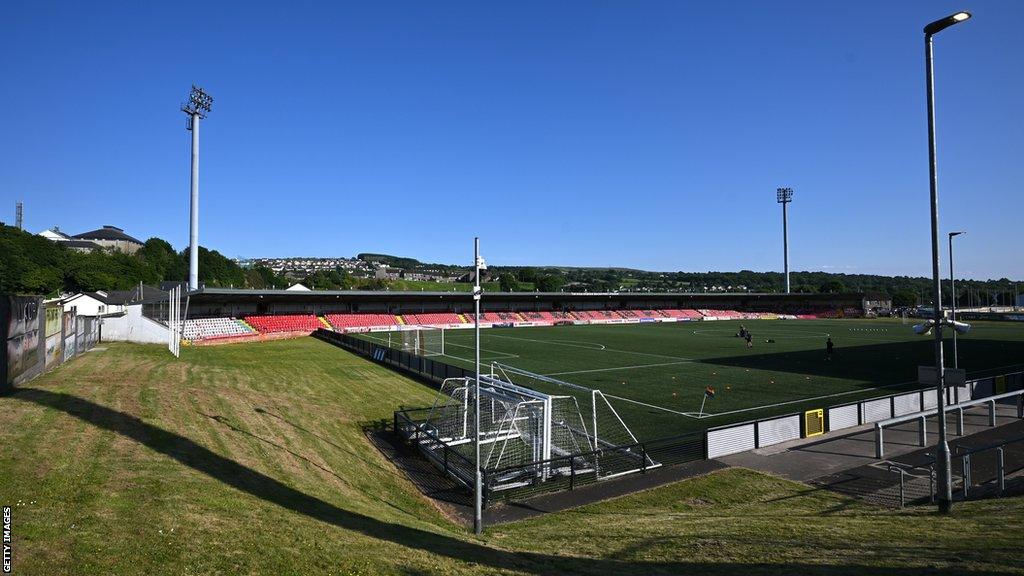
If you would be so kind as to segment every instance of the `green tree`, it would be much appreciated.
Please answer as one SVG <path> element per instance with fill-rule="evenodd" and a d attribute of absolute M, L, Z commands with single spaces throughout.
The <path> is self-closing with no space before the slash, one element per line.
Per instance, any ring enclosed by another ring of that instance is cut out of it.
<path fill-rule="evenodd" d="M 912 290 L 905 289 L 896 291 L 892 295 L 892 305 L 896 307 L 909 307 L 918 305 L 918 294 Z"/>
<path fill-rule="evenodd" d="M 515 276 L 511 273 L 506 272 L 499 275 L 499 282 L 501 291 L 510 292 L 518 291 L 519 286 Z"/>
<path fill-rule="evenodd" d="M 824 293 L 842 293 L 846 291 L 846 288 L 842 281 L 836 280 L 828 280 L 821 284 L 819 288 L 819 292 Z"/>

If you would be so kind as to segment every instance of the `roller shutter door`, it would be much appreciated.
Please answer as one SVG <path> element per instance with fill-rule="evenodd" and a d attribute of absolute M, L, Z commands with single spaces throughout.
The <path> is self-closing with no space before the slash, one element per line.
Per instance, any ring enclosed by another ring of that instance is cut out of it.
<path fill-rule="evenodd" d="M 920 404 L 920 394 L 915 392 L 894 397 L 893 401 L 894 411 L 894 416 L 900 416 L 921 411 Z"/>
<path fill-rule="evenodd" d="M 924 402 L 923 409 L 928 410 L 937 408 L 937 394 L 935 390 L 927 390 L 923 392 L 923 398 Z"/>
<path fill-rule="evenodd" d="M 854 404 L 829 409 L 829 431 L 858 426 L 858 416 L 859 404 Z"/>
<path fill-rule="evenodd" d="M 757 423 L 758 431 L 758 441 L 759 447 L 763 447 L 791 440 L 800 438 L 800 415 L 793 415 L 791 416 L 762 421 Z"/>
<path fill-rule="evenodd" d="M 755 431 L 753 423 L 717 430 L 711 430 L 707 432 L 708 450 L 708 459 L 753 449 L 755 448 L 754 435 Z"/>
<path fill-rule="evenodd" d="M 889 397 L 883 399 L 868 401 L 862 403 L 863 409 L 863 422 L 866 423 L 887 419 L 891 417 L 891 406 Z"/>

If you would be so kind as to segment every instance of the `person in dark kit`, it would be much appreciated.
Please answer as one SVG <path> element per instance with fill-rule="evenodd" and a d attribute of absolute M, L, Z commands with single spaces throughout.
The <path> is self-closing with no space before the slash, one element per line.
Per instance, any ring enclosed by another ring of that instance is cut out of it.
<path fill-rule="evenodd" d="M 830 361 L 832 358 L 834 347 L 834 343 L 829 336 L 826 343 L 826 355 L 825 359 Z"/>
<path fill-rule="evenodd" d="M 747 330 L 745 338 L 746 342 L 746 347 L 751 348 L 752 348 L 753 344 L 752 343 L 752 334 L 748 331 Z"/>

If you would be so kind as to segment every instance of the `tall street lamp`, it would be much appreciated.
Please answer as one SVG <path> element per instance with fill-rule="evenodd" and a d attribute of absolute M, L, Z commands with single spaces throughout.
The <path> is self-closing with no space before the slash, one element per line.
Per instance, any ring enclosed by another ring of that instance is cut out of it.
<path fill-rule="evenodd" d="M 969 19 L 971 15 L 967 12 L 959 12 L 931 23 L 924 28 L 925 44 L 929 156 L 933 287 L 934 288 L 935 354 L 939 440 L 936 457 L 938 488 L 938 506 L 940 513 L 949 513 L 952 502 L 952 486 L 949 448 L 947 443 L 944 395 L 945 379 L 942 340 L 941 288 L 939 247 L 935 128 L 933 63 L 932 37 L 946 28 Z"/>
<path fill-rule="evenodd" d="M 962 231 L 948 233 L 949 245 L 949 261 L 951 285 L 951 321 L 956 322 L 956 296 L 954 270 L 953 247 L 953 238 L 966 233 Z M 955 329 L 953 332 L 953 352 L 954 368 L 958 369 L 957 331 Z"/>

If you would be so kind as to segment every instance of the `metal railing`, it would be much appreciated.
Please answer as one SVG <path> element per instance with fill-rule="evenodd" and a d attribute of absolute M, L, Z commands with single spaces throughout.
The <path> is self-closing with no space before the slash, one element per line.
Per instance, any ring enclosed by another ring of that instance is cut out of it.
<path fill-rule="evenodd" d="M 704 435 L 698 432 L 688 434 L 562 456 L 544 460 L 482 470 L 483 496 L 485 505 L 500 500 L 524 499 L 541 494 L 569 490 L 611 478 L 601 474 L 602 470 L 623 468 L 621 460 L 630 460 L 629 474 L 644 474 L 658 467 L 704 459 Z M 471 460 L 422 424 L 430 408 L 417 408 L 397 411 L 393 415 L 394 432 L 406 443 L 413 446 L 440 470 L 468 488 L 474 483 L 474 465 Z"/>
<path fill-rule="evenodd" d="M 996 424 L 996 401 L 1017 397 L 1017 418 L 1024 418 L 1024 389 L 973 400 L 966 401 L 944 407 L 944 413 L 957 412 L 957 435 L 964 436 L 964 410 L 976 406 L 988 404 L 988 425 L 993 428 Z M 913 421 L 918 421 L 918 446 L 926 446 L 927 438 L 927 418 L 938 415 L 938 408 L 926 410 L 882 420 L 875 422 L 875 456 L 879 459 L 884 458 L 884 431 L 886 427 Z"/>

